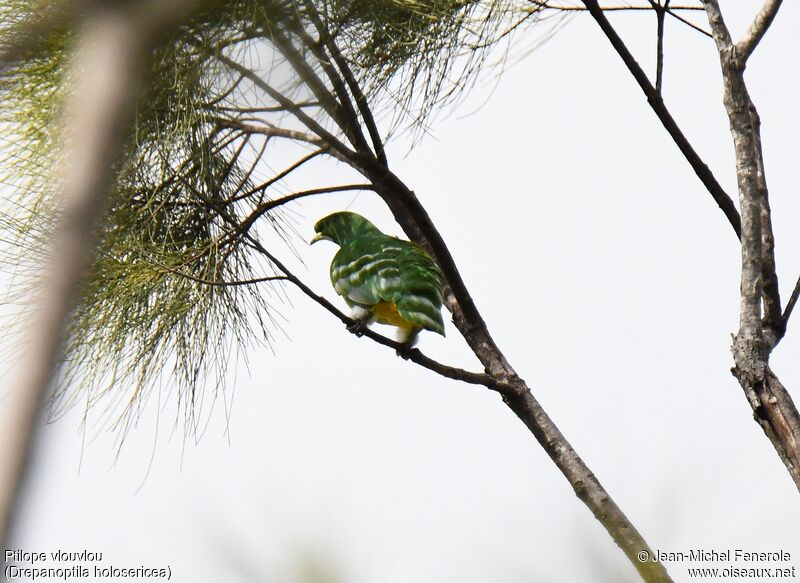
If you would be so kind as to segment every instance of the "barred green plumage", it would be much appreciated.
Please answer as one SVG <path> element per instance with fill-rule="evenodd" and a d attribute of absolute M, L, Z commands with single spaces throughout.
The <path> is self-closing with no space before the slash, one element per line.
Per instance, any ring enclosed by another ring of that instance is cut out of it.
<path fill-rule="evenodd" d="M 339 245 L 340 249 L 332 260 L 330 274 L 334 288 L 355 311 L 356 318 L 397 326 L 405 336 L 402 341 L 411 342 L 422 328 L 445 335 L 441 309 L 443 298 L 443 278 L 439 267 L 423 249 L 414 243 L 384 234 L 363 216 L 349 212 L 337 212 L 321 219 L 314 227 L 317 234 L 311 243 L 324 239 L 330 240 Z"/>

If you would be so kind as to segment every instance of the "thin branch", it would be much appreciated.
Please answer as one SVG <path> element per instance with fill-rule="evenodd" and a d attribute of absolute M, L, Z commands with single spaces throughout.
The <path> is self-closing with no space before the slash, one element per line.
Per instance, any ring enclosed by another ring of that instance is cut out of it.
<path fill-rule="evenodd" d="M 647 97 L 647 101 L 701 181 L 725 215 L 735 232 L 737 237 L 741 239 L 741 219 L 733 201 L 718 182 L 709 168 L 699 156 L 678 125 L 664 103 L 662 98 L 650 82 L 647 76 L 610 23 L 599 6 L 597 0 L 582 0 L 584 4 L 621 58 Z"/>
<path fill-rule="evenodd" d="M 698 26 L 680 15 L 673 12 L 674 8 L 671 8 L 666 11 L 669 15 L 686 25 L 693 29 L 710 38 L 713 38 L 711 33 Z"/>
<path fill-rule="evenodd" d="M 784 333 L 788 324 L 788 321 L 800 296 L 800 276 L 796 283 L 792 293 L 787 303 L 784 311 L 782 317 L 782 326 Z"/>
<path fill-rule="evenodd" d="M 203 107 L 207 107 L 215 111 L 243 114 L 252 113 L 270 113 L 281 112 L 285 110 L 282 106 L 247 107 L 229 106 L 223 106 L 204 104 Z M 309 101 L 307 102 L 296 102 L 295 105 L 300 108 L 321 107 L 318 101 Z"/>
<path fill-rule="evenodd" d="M 265 191 L 311 160 L 326 152 L 327 148 L 320 148 L 305 156 L 274 176 L 269 180 L 224 201 L 226 203 L 236 202 L 249 197 L 257 193 Z"/>
<path fill-rule="evenodd" d="M 303 55 L 301 55 L 289 38 L 276 25 L 270 29 L 271 39 L 296 72 L 320 102 L 327 115 L 340 127 L 357 152 L 368 146 L 358 121 L 353 114 L 353 108 L 342 82 L 333 70 L 318 43 L 309 37 L 301 25 L 294 23 L 295 34 L 299 35 L 303 44 L 309 48 L 322 67 L 326 75 L 333 86 L 336 97 L 331 93 Z"/>
<path fill-rule="evenodd" d="M 370 184 L 350 184 L 331 187 L 324 187 L 297 192 L 283 197 L 266 202 L 256 207 L 242 222 L 237 224 L 237 228 L 240 233 L 245 233 L 250 229 L 257 219 L 273 209 L 298 199 L 316 195 L 342 192 L 375 190 L 374 186 Z M 213 200 L 208 202 L 213 205 Z"/>
<path fill-rule="evenodd" d="M 388 167 L 388 161 L 386 156 L 382 139 L 376 123 L 363 92 L 347 62 L 342 55 L 335 41 L 335 37 L 330 34 L 318 17 L 316 10 L 310 1 L 305 1 L 306 10 L 320 37 L 320 42 L 327 46 L 337 66 L 355 99 L 360 115 L 366 126 L 372 142 L 374 151 L 379 162 Z"/>
<path fill-rule="evenodd" d="M 320 41 L 313 38 L 305 29 L 301 23 L 293 22 L 294 32 L 303 44 L 309 48 L 324 72 L 337 97 L 334 107 L 335 116 L 331 116 L 347 134 L 352 144 L 357 151 L 369 150 L 369 146 L 362 130 L 361 125 L 350 97 L 343 80 L 331 63 L 330 59 Z M 280 41 L 281 35 L 276 35 L 279 42 L 287 44 L 281 49 L 293 66 L 301 75 L 304 81 L 310 85 L 315 94 L 319 97 L 321 89 L 316 86 L 324 87 L 321 80 L 314 72 L 300 53 L 286 40 Z"/>
<path fill-rule="evenodd" d="M 291 113 L 302 123 L 341 156 L 342 160 L 357 167 L 357 154 L 324 128 L 291 100 L 265 82 L 254 72 L 220 53 L 214 54 L 218 60 L 233 70 L 240 72 L 260 89 L 266 93 L 287 111 Z"/>
<path fill-rule="evenodd" d="M 226 127 L 234 129 L 238 129 L 244 132 L 263 135 L 268 138 L 274 137 L 287 139 L 312 145 L 319 148 L 318 152 L 324 152 L 348 164 L 352 164 L 351 159 L 340 154 L 337 150 L 330 147 L 325 139 L 309 133 L 301 131 L 278 127 L 264 122 L 260 125 L 249 124 L 238 120 L 220 117 L 209 118 L 222 127 Z"/>
<path fill-rule="evenodd" d="M 228 88 L 224 91 L 217 95 L 211 102 L 203 103 L 201 107 L 206 108 L 212 108 L 216 106 L 216 104 L 223 102 L 227 98 L 238 88 L 244 78 L 243 75 L 239 74 L 238 78 L 232 82 Z"/>
<path fill-rule="evenodd" d="M 669 7 L 670 0 L 664 0 L 663 5 L 655 0 L 650 0 L 651 5 L 655 11 L 657 20 L 657 36 L 656 59 L 656 81 L 655 88 L 658 94 L 662 95 L 663 74 L 664 60 L 663 48 L 664 38 L 664 29 L 665 15 L 666 11 Z"/>
<path fill-rule="evenodd" d="M 238 195 L 233 195 L 226 200 L 226 203 L 232 203 L 237 201 L 244 197 L 241 192 L 250 182 L 251 178 L 258 167 L 263 157 L 270 140 L 265 138 L 253 157 L 248 169 L 243 175 L 237 178 L 236 184 L 232 192 L 240 194 Z M 316 151 L 321 153 L 321 149 Z"/>
<path fill-rule="evenodd" d="M 756 16 L 750 26 L 744 38 L 736 44 L 737 59 L 740 67 L 744 66 L 756 47 L 762 39 L 775 17 L 782 3 L 782 0 L 766 0 L 762 8 Z"/>
<path fill-rule="evenodd" d="M 380 344 L 394 349 L 399 356 L 447 378 L 464 382 L 469 384 L 480 385 L 497 392 L 507 397 L 519 396 L 517 387 L 503 383 L 484 373 L 473 372 L 443 364 L 425 355 L 417 348 L 409 349 L 407 345 L 398 342 L 375 332 L 368 328 L 355 334 L 359 336 L 364 336 Z M 284 274 L 284 278 L 292 283 L 306 295 L 336 317 L 344 324 L 350 328 L 358 323 L 339 310 L 325 298 L 316 294 L 270 253 L 258 244 L 259 250 Z"/>
<path fill-rule="evenodd" d="M 309 133 L 265 124 L 263 125 L 257 125 L 234 119 L 213 116 L 208 119 L 221 127 L 243 130 L 243 132 L 262 135 L 266 137 L 278 137 L 306 143 L 319 147 L 324 145 L 324 141 L 319 137 Z"/>
<path fill-rule="evenodd" d="M 405 232 L 429 251 L 442 269 L 448 282 L 445 292 L 445 304 L 453 315 L 453 322 L 490 377 L 501 383 L 516 388 L 513 396 L 503 398 L 506 403 L 529 429 L 571 485 L 579 498 L 589 509 L 623 551 L 647 583 L 668 583 L 672 581 L 661 562 L 639 561 L 637 555 L 643 551 L 652 552 L 643 538 L 533 396 L 527 384 L 516 373 L 496 344 L 462 279 L 451 254 L 440 234 L 414 193 L 394 174 L 375 160 L 367 168 L 378 191 Z"/>
<path fill-rule="evenodd" d="M 584 12 L 592 9 L 585 6 L 559 5 L 554 5 L 546 0 L 527 0 L 531 3 L 544 9 L 569 12 L 569 11 Z M 644 11 L 650 11 L 654 9 L 652 5 L 648 6 L 643 6 L 633 5 L 631 6 L 615 6 L 597 7 L 604 12 Z M 670 10 L 689 11 L 700 11 L 704 10 L 702 6 L 682 5 L 670 7 Z"/>
<path fill-rule="evenodd" d="M 268 276 L 243 280 L 224 281 L 220 280 L 210 280 L 198 277 L 175 268 L 157 262 L 153 262 L 154 265 L 168 272 L 201 284 L 216 287 L 236 287 L 276 281 L 285 281 L 289 279 L 284 275 Z"/>

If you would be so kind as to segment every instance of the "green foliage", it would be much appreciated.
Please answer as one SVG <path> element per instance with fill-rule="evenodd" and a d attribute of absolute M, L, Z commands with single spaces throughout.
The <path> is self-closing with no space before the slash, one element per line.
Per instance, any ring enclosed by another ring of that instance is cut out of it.
<path fill-rule="evenodd" d="M 223 124 L 214 106 L 231 94 L 231 79 L 202 48 L 249 42 L 256 26 L 263 25 L 270 17 L 253 2 L 228 3 L 225 9 L 200 15 L 155 56 L 126 155 L 118 170 L 117 186 L 109 196 L 95 262 L 85 280 L 82 299 L 71 320 L 63 365 L 53 399 L 54 413 L 83 400 L 87 409 L 103 402 L 123 436 L 164 369 L 172 368 L 175 392 L 184 405 L 190 432 L 197 431 L 203 385 L 222 386 L 230 359 L 250 342 L 272 338 L 267 323 L 276 316 L 263 286 L 221 285 L 271 274 L 270 267 L 254 259 L 237 227 L 254 201 L 237 195 L 253 189 L 251 161 L 244 161 L 253 137 Z M 62 156 L 57 147 L 60 105 L 66 85 L 68 33 L 59 31 L 2 78 L 3 121 L 12 136 L 3 145 L 8 200 L 1 223 L 11 244 L 5 252 L 8 264 L 30 266 L 29 277 L 14 282 L 19 289 L 32 287 L 46 253 L 54 212 L 53 176 Z M 283 233 L 280 209 L 275 209 L 264 221 Z"/>
<path fill-rule="evenodd" d="M 222 0 L 207 3 L 205 10 L 184 26 L 154 55 L 137 114 L 101 224 L 98 249 L 69 326 L 65 357 L 53 399 L 54 412 L 83 401 L 87 410 L 102 403 L 123 436 L 166 369 L 172 371 L 173 387 L 185 409 L 189 433 L 197 430 L 205 383 L 222 388 L 231 359 L 253 342 L 270 341 L 277 315 L 270 300 L 283 292 L 275 284 L 240 285 L 243 281 L 274 275 L 274 266 L 259 252 L 258 230 L 272 230 L 291 247 L 290 228 L 279 206 L 267 205 L 275 181 L 258 182 L 259 170 L 273 149 L 272 128 L 304 129 L 291 108 L 275 107 L 277 100 L 257 91 L 257 83 L 225 65 L 220 53 L 253 70 L 255 76 L 297 101 L 305 101 L 304 110 L 344 141 L 346 132 L 332 121 L 329 104 L 315 103 L 309 70 L 327 84 L 325 62 L 313 40 L 321 34 L 333 37 L 373 105 L 388 96 L 391 111 L 413 108 L 417 121 L 463 90 L 475 76 L 491 44 L 513 29 L 515 18 L 525 19 L 536 10 L 519 12 L 507 1 L 423 0 Z M 0 213 L 4 265 L 27 276 L 15 279 L 13 299 L 24 296 L 39 276 L 57 212 L 53 184 L 68 155 L 59 149 L 60 109 L 68 89 L 70 23 L 65 20 L 0 77 L 0 126 L 8 137 L 0 145 L 5 204 Z M 0 33 L 13 39 L 35 16 L 56 8 L 55 0 L 7 0 L 0 8 Z M 294 49 L 273 40 L 277 31 L 297 45 Z"/>
<path fill-rule="evenodd" d="M 327 16 L 330 30 L 355 66 L 362 80 L 372 94 L 388 97 L 387 106 L 401 110 L 394 115 L 400 120 L 409 115 L 414 123 L 423 122 L 428 115 L 461 96 L 477 78 L 492 50 L 520 24 L 533 16 L 538 18 L 538 9 L 527 4 L 506 0 L 330 0 L 322 9 Z"/>

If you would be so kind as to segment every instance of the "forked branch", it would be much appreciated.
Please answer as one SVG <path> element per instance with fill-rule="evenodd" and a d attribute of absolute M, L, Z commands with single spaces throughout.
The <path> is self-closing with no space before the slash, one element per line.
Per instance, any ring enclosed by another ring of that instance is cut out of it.
<path fill-rule="evenodd" d="M 781 315 L 780 299 L 774 261 L 774 243 L 760 138 L 760 124 L 757 112 L 748 92 L 744 78 L 745 63 L 730 35 L 717 0 L 703 0 L 719 55 L 724 87 L 723 101 L 728 114 L 735 152 L 737 181 L 742 212 L 740 308 L 739 327 L 732 346 L 735 365 L 733 372 L 741 385 L 759 423 L 786 467 L 796 486 L 800 489 L 800 416 L 789 394 L 769 367 L 769 353 L 785 331 L 785 316 Z M 759 18 L 748 34 L 746 43 L 753 46 L 771 21 L 772 17 Z M 762 301 L 767 317 L 762 321 Z"/>
<path fill-rule="evenodd" d="M 741 219 L 733 201 L 721 186 L 709 168 L 697 153 L 682 131 L 666 106 L 661 96 L 611 24 L 596 0 L 583 0 L 583 3 L 606 36 L 646 96 L 649 104 L 677 146 L 724 214 L 737 236 L 741 238 Z"/>
<path fill-rule="evenodd" d="M 736 50 L 738 65 L 743 68 L 748 59 L 762 39 L 773 21 L 782 3 L 782 0 L 766 0 L 762 8 L 756 16 L 750 26 L 744 38 L 736 44 Z"/>

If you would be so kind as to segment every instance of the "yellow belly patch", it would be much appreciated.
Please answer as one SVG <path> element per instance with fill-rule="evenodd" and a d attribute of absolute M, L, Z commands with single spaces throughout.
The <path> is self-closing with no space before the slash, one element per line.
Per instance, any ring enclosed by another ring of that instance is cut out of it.
<path fill-rule="evenodd" d="M 404 319 L 399 313 L 395 304 L 388 302 L 381 302 L 371 307 L 372 312 L 376 318 L 376 321 L 380 323 L 393 325 L 405 329 L 413 329 L 420 328 L 420 326 Z"/>

